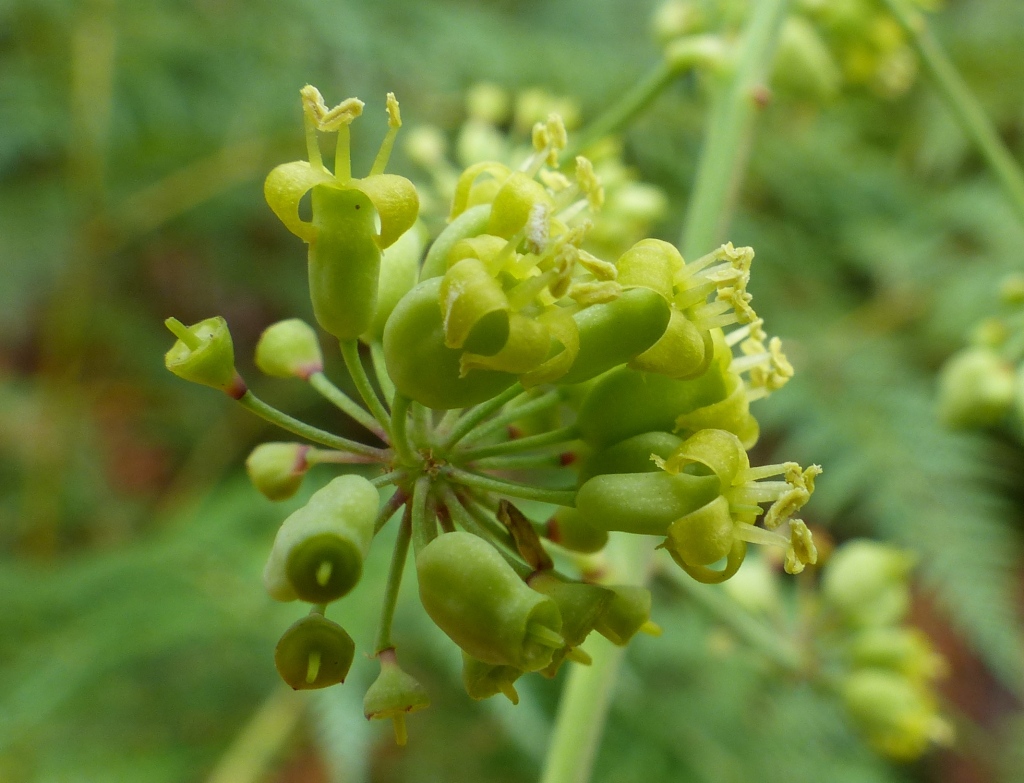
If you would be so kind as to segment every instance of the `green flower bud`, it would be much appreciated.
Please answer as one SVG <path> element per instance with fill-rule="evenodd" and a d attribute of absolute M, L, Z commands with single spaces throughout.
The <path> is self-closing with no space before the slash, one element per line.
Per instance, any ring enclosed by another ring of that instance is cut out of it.
<path fill-rule="evenodd" d="M 456 158 L 462 165 L 467 166 L 482 161 L 504 158 L 508 156 L 508 145 L 506 137 L 488 121 L 471 118 L 464 123 L 459 132 L 456 142 Z"/>
<path fill-rule="evenodd" d="M 546 538 L 562 547 L 571 551 L 587 554 L 598 552 L 607 544 L 609 536 L 607 531 L 598 529 L 588 523 L 576 508 L 560 507 L 547 522 Z"/>
<path fill-rule="evenodd" d="M 772 75 L 772 86 L 786 92 L 817 101 L 823 101 L 835 96 L 841 85 L 842 75 L 827 46 L 811 22 L 802 17 L 793 15 L 787 18 L 782 27 Z"/>
<path fill-rule="evenodd" d="M 732 548 L 734 541 L 733 531 L 734 525 L 728 501 L 720 495 L 708 504 L 676 520 L 668 527 L 665 547 L 675 558 L 690 566 L 710 565 L 727 556 Z"/>
<path fill-rule="evenodd" d="M 494 665 L 477 660 L 463 651 L 462 655 L 463 661 L 462 680 L 467 693 L 473 700 L 483 700 L 500 693 L 504 695 L 516 706 L 519 701 L 519 697 L 513 683 L 525 672 L 512 666 Z"/>
<path fill-rule="evenodd" d="M 487 356 L 495 354 L 502 349 L 509 337 L 509 321 L 510 305 L 503 289 L 480 260 L 465 258 L 452 265 L 443 276 L 440 291 L 440 302 L 445 332 L 445 343 L 447 347 L 455 349 L 463 348 L 467 351 Z"/>
<path fill-rule="evenodd" d="M 659 293 L 667 300 L 672 300 L 675 274 L 683 267 L 683 260 L 677 249 L 667 242 L 655 239 L 645 239 L 636 243 L 619 258 L 615 265 L 618 271 L 617 282 L 624 287 L 639 286 L 649 288 Z"/>
<path fill-rule="evenodd" d="M 376 243 L 382 251 L 392 245 L 415 224 L 419 210 L 419 198 L 415 186 L 406 178 L 398 175 L 382 173 L 374 174 L 362 179 L 352 181 L 351 185 L 367 195 L 380 219 L 380 233 Z"/>
<path fill-rule="evenodd" d="M 946 662 L 934 649 L 928 637 L 917 628 L 889 627 L 870 627 L 859 633 L 850 648 L 850 659 L 856 668 L 869 667 L 894 671 L 917 683 L 925 683 L 945 674 L 947 670 Z"/>
<path fill-rule="evenodd" d="M 274 323 L 264 331 L 256 346 L 255 361 L 258 368 L 264 373 L 273 377 L 288 378 L 294 377 L 306 380 L 311 375 L 323 369 L 323 358 L 316 332 L 310 326 L 300 319 L 290 319 Z"/>
<path fill-rule="evenodd" d="M 552 662 L 542 672 L 545 676 L 554 677 L 566 657 L 582 657 L 586 661 L 585 653 L 576 650 L 595 627 L 600 618 L 604 616 L 615 596 L 611 590 L 597 585 L 566 581 L 547 571 L 540 571 L 530 576 L 529 585 L 535 590 L 550 597 L 555 601 L 562 619 L 561 633 L 566 644 L 554 654 Z"/>
<path fill-rule="evenodd" d="M 721 490 L 720 482 L 713 476 L 696 476 L 684 473 L 674 475 L 659 471 L 648 473 L 598 475 L 588 480 L 577 493 L 576 507 L 588 524 L 603 530 L 652 535 L 666 535 L 670 524 L 713 500 Z"/>
<path fill-rule="evenodd" d="M 599 617 L 595 626 L 595 630 L 614 644 L 624 647 L 636 633 L 650 625 L 651 605 L 652 601 L 650 592 L 645 588 L 639 586 L 623 585 L 606 586 L 614 595 L 605 610 Z"/>
<path fill-rule="evenodd" d="M 883 625 L 898 621 L 905 613 L 909 605 L 908 575 L 913 565 L 913 557 L 905 552 L 880 543 L 864 540 L 854 540 L 843 545 L 833 554 L 825 570 L 822 586 L 822 595 L 826 602 L 855 624 L 868 625 Z"/>
<path fill-rule="evenodd" d="M 466 105 L 469 116 L 493 125 L 501 124 L 508 119 L 510 108 L 510 99 L 508 94 L 501 86 L 487 82 L 482 82 L 472 86 L 468 91 L 466 97 Z"/>
<path fill-rule="evenodd" d="M 491 208 L 490 204 L 482 204 L 468 209 L 454 218 L 435 240 L 427 252 L 419 278 L 423 280 L 444 275 L 449 265 L 449 256 L 455 246 L 462 240 L 484 233 L 490 218 Z"/>
<path fill-rule="evenodd" d="M 309 284 L 314 313 L 318 322 L 323 329 L 341 340 L 355 339 L 372 324 L 376 308 L 381 253 L 378 244 L 375 223 L 377 213 L 369 196 L 359 189 L 324 183 L 312 187 L 313 226 L 315 234 L 309 245 Z"/>
<path fill-rule="evenodd" d="M 704 15 L 699 4 L 691 0 L 669 0 L 658 7 L 652 19 L 652 30 L 656 40 L 661 44 L 665 44 L 677 38 L 702 30 L 705 24 Z"/>
<path fill-rule="evenodd" d="M 947 742 L 952 739 L 952 728 L 938 714 L 934 700 L 928 693 L 897 673 L 881 669 L 862 669 L 848 676 L 843 686 L 843 700 L 850 715 L 871 744 L 878 752 L 899 760 L 910 760 L 920 757 L 932 742 Z"/>
<path fill-rule="evenodd" d="M 525 228 L 535 208 L 550 210 L 552 206 L 552 199 L 543 185 L 522 172 L 514 172 L 503 183 L 494 197 L 486 233 L 509 239 Z"/>
<path fill-rule="evenodd" d="M 735 372 L 727 371 L 723 377 L 723 384 L 727 393 L 724 398 L 704 406 L 680 413 L 675 422 L 675 430 L 685 434 L 693 433 L 706 429 L 716 429 L 729 431 L 739 437 L 745 448 L 752 448 L 759 436 L 759 426 L 756 420 L 749 412 L 749 395 L 743 381 Z"/>
<path fill-rule="evenodd" d="M 165 356 L 165 366 L 174 374 L 188 381 L 217 388 L 237 399 L 245 394 L 246 386 L 235 369 L 232 339 L 225 319 L 218 315 L 187 327 L 174 318 L 166 319 L 165 324 L 178 339 Z"/>
<path fill-rule="evenodd" d="M 954 354 L 942 369 L 939 380 L 939 394 L 938 409 L 939 417 L 946 426 L 956 428 L 988 427 L 998 423 L 1008 411 L 1013 401 L 1014 387 L 1013 369 L 993 351 L 983 347 L 971 347 Z"/>
<path fill-rule="evenodd" d="M 674 454 L 684 441 L 676 436 L 665 432 L 652 432 L 634 436 L 607 448 L 591 454 L 584 463 L 579 474 L 579 481 L 581 485 L 596 475 L 654 472 L 659 470 L 658 466 L 651 458 L 653 454 L 666 460 Z"/>
<path fill-rule="evenodd" d="M 294 690 L 317 689 L 344 682 L 354 657 L 355 643 L 341 626 L 316 613 L 311 613 L 288 628 L 275 648 L 275 665 L 282 679 Z"/>
<path fill-rule="evenodd" d="M 710 334 L 706 332 L 701 333 L 693 322 L 674 307 L 671 311 L 668 327 L 655 344 L 629 361 L 629 367 L 638 371 L 658 373 L 675 379 L 687 379 L 697 377 L 706 371 L 713 355 L 714 348 Z"/>
<path fill-rule="evenodd" d="M 246 469 L 250 479 L 259 492 L 272 501 L 280 501 L 291 497 L 298 491 L 308 467 L 306 456 L 310 446 L 296 443 L 265 443 L 256 447 L 250 454 L 246 461 Z"/>
<path fill-rule="evenodd" d="M 384 251 L 382 255 L 376 311 L 371 325 L 361 338 L 366 343 L 381 341 L 386 323 L 398 301 L 417 284 L 419 272 L 419 264 L 425 244 L 426 228 L 421 224 L 417 224 Z"/>
<path fill-rule="evenodd" d="M 663 297 L 651 289 L 639 287 L 625 290 L 616 300 L 587 307 L 574 314 L 579 334 L 579 351 L 569 371 L 558 380 L 565 384 L 574 384 L 588 380 L 626 362 L 650 348 L 664 334 L 670 320 L 670 305 Z"/>
<path fill-rule="evenodd" d="M 460 359 L 463 352 L 446 347 L 441 309 L 438 303 L 442 278 L 434 277 L 420 283 L 399 301 L 385 327 L 383 344 L 388 373 L 400 393 L 430 408 L 445 409 L 466 407 L 492 398 L 516 382 L 515 376 L 507 373 L 478 369 L 471 370 L 463 376 Z"/>
<path fill-rule="evenodd" d="M 312 496 L 306 505 L 289 516 L 278 531 L 271 553 L 263 573 L 264 584 L 271 597 L 281 602 L 299 599 L 313 603 L 326 603 L 346 595 L 355 585 L 361 576 L 363 560 L 369 549 L 379 505 L 378 491 L 367 479 L 355 475 L 345 475 L 336 478 Z"/>
<path fill-rule="evenodd" d="M 407 714 L 429 707 L 430 700 L 426 691 L 417 680 L 402 670 L 398 664 L 393 647 L 379 652 L 378 657 L 381 664 L 381 671 L 378 677 L 366 692 L 363 703 L 364 715 L 369 720 L 392 719 L 397 745 L 404 746 L 408 740 L 405 719 Z"/>
<path fill-rule="evenodd" d="M 562 623 L 555 601 L 531 589 L 519 578 L 508 563 L 486 542 L 468 533 L 455 532 L 441 535 L 428 544 L 417 556 L 416 563 L 421 601 L 428 614 L 443 632 L 471 656 L 486 663 L 511 666 L 526 671 L 535 671 L 548 665 L 555 650 L 565 644 L 559 633 Z"/>
<path fill-rule="evenodd" d="M 724 376 L 713 367 L 696 379 L 683 381 L 670 379 L 662 375 L 640 373 L 622 366 L 598 380 L 581 403 L 577 423 L 585 441 L 596 447 L 606 447 L 642 433 L 657 431 L 670 432 L 675 429 L 676 419 L 681 413 L 694 410 L 725 398 L 726 390 Z"/>

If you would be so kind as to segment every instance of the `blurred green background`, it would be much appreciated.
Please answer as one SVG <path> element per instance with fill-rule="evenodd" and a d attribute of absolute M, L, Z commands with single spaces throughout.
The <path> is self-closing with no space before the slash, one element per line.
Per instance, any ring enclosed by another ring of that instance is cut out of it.
<path fill-rule="evenodd" d="M 410 669 L 433 693 L 434 707 L 412 719 L 409 748 L 394 748 L 388 728 L 363 721 L 360 700 L 373 668 L 360 656 L 348 684 L 298 700 L 280 692 L 270 651 L 295 612 L 266 598 L 258 576 L 275 530 L 285 513 L 248 487 L 241 464 L 250 447 L 273 433 L 218 394 L 182 383 L 164 370 L 161 356 L 172 341 L 160 322 L 172 313 L 188 323 L 220 313 L 231 323 L 241 371 L 267 400 L 337 431 L 346 425 L 302 388 L 257 379 L 250 352 L 262 328 L 281 317 L 309 317 L 303 249 L 272 216 L 262 197 L 262 178 L 274 164 L 303 156 L 298 89 L 313 82 L 332 103 L 354 94 L 369 102 L 354 147 L 356 171 L 368 167 L 385 124 L 383 93 L 398 94 L 406 126 L 460 127 L 466 88 L 486 79 L 514 91 L 535 86 L 578 99 L 585 120 L 626 89 L 661 56 L 648 31 L 654 2 L 602 0 L 150 0 L 5 0 L 0 15 L 0 781 L 530 781 L 538 775 L 561 680 L 523 686 L 523 704 L 473 703 L 461 692 L 456 651 L 429 627 L 408 589 L 396 623 Z M 784 337 L 797 379 L 758 410 L 765 432 L 761 452 L 826 466 L 807 519 L 837 540 L 864 534 L 907 546 L 920 556 L 914 614 L 952 663 L 943 692 L 958 729 L 957 745 L 902 767 L 878 759 L 853 735 L 836 703 L 807 685 L 782 678 L 664 583 L 655 584 L 662 639 L 640 639 L 630 648 L 596 770 L 595 781 L 972 781 L 1024 779 L 1024 646 L 1021 627 L 1022 449 L 1012 434 L 950 435 L 934 417 L 935 372 L 976 321 L 994 311 L 998 279 L 1024 266 L 1024 227 L 925 79 L 897 99 L 854 87 L 822 105 L 781 94 L 764 111 L 729 239 L 758 251 L 751 291 L 772 332 Z M 1017 0 L 951 0 L 932 22 L 1007 142 L 1024 153 L 1024 5 Z M 681 79 L 632 126 L 625 139 L 625 160 L 670 199 L 656 236 L 678 238 L 707 114 L 707 96 L 694 79 Z M 339 614 L 363 650 L 368 646 L 382 574 L 372 572 Z M 392 170 L 425 179 L 399 149 Z"/>

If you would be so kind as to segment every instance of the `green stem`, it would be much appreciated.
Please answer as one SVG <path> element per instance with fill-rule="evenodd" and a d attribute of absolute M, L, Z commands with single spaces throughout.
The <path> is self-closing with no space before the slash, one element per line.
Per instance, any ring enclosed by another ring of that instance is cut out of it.
<path fill-rule="evenodd" d="M 311 466 L 319 464 L 377 464 L 378 460 L 368 456 L 339 451 L 310 448 L 305 455 L 306 465 Z"/>
<path fill-rule="evenodd" d="M 407 507 L 400 526 L 394 547 L 382 604 L 380 623 L 376 639 L 375 654 L 394 646 L 391 637 L 391 630 L 412 532 L 412 521 L 411 510 Z"/>
<path fill-rule="evenodd" d="M 661 92 L 665 89 L 680 75 L 680 71 L 663 58 L 623 95 L 598 117 L 589 123 L 561 155 L 562 162 L 567 162 L 596 142 L 606 137 L 617 133 L 646 109 Z"/>
<path fill-rule="evenodd" d="M 339 450 L 371 457 L 375 462 L 386 463 L 390 458 L 389 452 L 338 436 L 302 422 L 274 408 L 257 397 L 249 390 L 237 401 L 244 407 L 265 420 L 306 439 Z"/>
<path fill-rule="evenodd" d="M 534 455 L 528 454 L 526 455 L 516 455 L 481 459 L 471 464 L 473 468 L 479 470 L 504 470 L 554 468 L 563 467 L 561 454 L 548 454 Z"/>
<path fill-rule="evenodd" d="M 777 35 L 788 5 L 788 0 L 763 0 L 754 3 L 741 45 L 741 53 L 730 83 L 720 85 L 712 107 L 682 236 L 682 250 L 685 258 L 697 258 L 720 243 L 745 167 L 758 102 L 755 98 L 759 87 L 764 84 L 774 54 Z"/>
<path fill-rule="evenodd" d="M 503 412 L 469 432 L 463 439 L 467 443 L 483 439 L 500 431 L 509 424 L 544 411 L 558 404 L 561 399 L 559 391 L 551 391 L 537 398 L 516 406 Z"/>
<path fill-rule="evenodd" d="M 342 357 L 360 395 L 374 417 L 385 431 L 389 433 L 389 415 L 376 393 L 367 375 L 359 354 L 358 342 L 354 340 L 342 340 L 340 344 Z"/>
<path fill-rule="evenodd" d="M 421 476 L 414 485 L 411 509 L 412 537 L 415 552 L 419 554 L 436 536 L 436 527 L 431 523 L 435 520 L 428 519 L 427 508 L 427 502 L 430 485 L 430 479 L 426 476 Z"/>
<path fill-rule="evenodd" d="M 395 470 L 377 477 L 370 479 L 370 483 L 379 488 L 392 484 L 396 484 L 408 475 L 404 470 Z"/>
<path fill-rule="evenodd" d="M 393 446 L 402 462 L 411 466 L 418 462 L 415 453 L 408 436 L 407 428 L 409 409 L 411 400 L 403 395 L 397 393 L 393 400 L 391 420 L 391 429 L 393 436 Z"/>
<path fill-rule="evenodd" d="M 443 469 L 443 473 L 449 480 L 462 485 L 506 496 L 513 497 L 565 506 L 574 506 L 576 493 L 574 490 L 554 490 L 515 483 L 473 473 L 449 466 Z"/>
<path fill-rule="evenodd" d="M 762 78 L 773 57 L 778 30 L 787 8 L 787 0 L 762 0 L 754 5 L 744 36 L 743 51 L 732 81 L 719 96 L 710 121 L 687 216 L 683 238 L 683 254 L 694 259 L 713 246 L 728 217 L 726 209 L 730 196 L 738 186 L 745 161 L 746 139 L 750 136 L 755 109 L 753 90 Z M 594 660 L 589 669 L 571 663 L 569 679 L 560 702 L 553 736 L 544 767 L 542 783 L 586 783 L 589 779 L 623 651 L 594 639 L 592 647 L 584 647 Z M 653 559 L 649 543 L 639 536 L 625 542 L 618 538 L 610 547 L 610 554 L 621 554 L 621 562 L 612 564 L 608 581 L 624 577 L 644 582 Z"/>
<path fill-rule="evenodd" d="M 330 381 L 323 372 L 318 372 L 311 375 L 308 380 L 311 386 L 326 399 L 382 440 L 387 441 L 387 435 L 384 430 L 371 415 Z"/>
<path fill-rule="evenodd" d="M 409 499 L 402 489 L 398 489 L 381 508 L 375 521 L 374 526 L 374 535 L 379 533 L 400 507 L 406 504 Z"/>
<path fill-rule="evenodd" d="M 589 667 L 570 662 L 568 679 L 560 700 L 551 741 L 545 761 L 541 783 L 585 783 L 589 780 L 624 651 L 596 634 L 591 634 L 582 647 L 593 659 Z M 651 541 L 642 535 L 615 539 L 608 546 L 609 564 L 607 574 L 602 581 L 609 583 L 645 583 L 653 558 Z"/>
<path fill-rule="evenodd" d="M 433 419 L 431 409 L 419 403 L 413 402 L 411 406 L 412 422 L 413 422 L 412 433 L 413 442 L 418 446 L 425 448 L 430 445 L 433 426 Z"/>
<path fill-rule="evenodd" d="M 509 552 L 517 552 L 509 537 L 494 536 L 492 528 L 484 524 L 463 504 L 460 499 L 450 487 L 445 486 L 442 491 L 445 505 L 454 520 L 466 531 L 492 544 L 499 543 L 503 545 L 494 548 L 517 573 L 521 578 L 525 579 L 532 573 L 532 569 L 526 564 L 520 561 Z"/>
<path fill-rule="evenodd" d="M 384 394 L 386 401 L 390 401 L 393 397 L 395 393 L 395 388 L 388 373 L 382 344 L 378 342 L 374 342 L 370 344 L 370 351 L 372 364 L 378 383 Z"/>
<path fill-rule="evenodd" d="M 1018 163 L 1001 139 L 976 98 L 937 39 L 930 30 L 923 14 L 908 5 L 905 0 L 886 0 L 887 5 L 906 31 L 934 85 L 967 134 L 975 143 L 993 173 L 997 177 L 1021 219 L 1024 220 L 1024 176 Z"/>
<path fill-rule="evenodd" d="M 481 422 L 495 413 L 506 404 L 524 392 L 521 384 L 515 383 L 511 387 L 495 397 L 470 409 L 460 419 L 441 445 L 441 449 L 448 450 L 454 446 L 467 435 Z"/>
<path fill-rule="evenodd" d="M 579 433 L 574 425 L 549 432 L 508 441 L 502 443 L 456 452 L 455 456 L 461 462 L 466 462 L 487 457 L 497 456 L 515 453 L 541 447 L 548 447 L 563 444 L 567 444 L 578 439 Z"/>

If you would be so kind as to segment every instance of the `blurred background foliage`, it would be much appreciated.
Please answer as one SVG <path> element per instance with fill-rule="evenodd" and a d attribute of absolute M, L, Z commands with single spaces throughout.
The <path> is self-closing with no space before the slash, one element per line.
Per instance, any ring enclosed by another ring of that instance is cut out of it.
<path fill-rule="evenodd" d="M 302 252 L 262 202 L 262 178 L 273 164 L 303 156 L 297 89 L 317 83 L 330 101 L 357 94 L 369 102 L 354 152 L 357 172 L 368 166 L 384 125 L 383 93 L 399 95 L 407 127 L 431 123 L 453 133 L 464 119 L 463 93 L 482 79 L 516 90 L 537 86 L 578 99 L 584 119 L 595 115 L 660 56 L 648 29 L 654 2 L 503 0 L 191 0 L 5 0 L 0 3 L 0 633 L 0 781 L 526 781 L 537 776 L 560 682 L 524 685 L 522 705 L 470 702 L 458 687 L 458 655 L 418 613 L 400 605 L 398 627 L 410 670 L 430 688 L 435 707 L 415 718 L 411 746 L 399 752 L 382 726 L 365 724 L 360 702 L 370 672 L 361 656 L 348 684 L 301 700 L 279 690 L 270 650 L 294 613 L 267 600 L 257 577 L 276 527 L 285 514 L 244 483 L 242 457 L 267 432 L 216 394 L 182 383 L 163 370 L 164 317 L 227 316 L 239 351 L 239 368 L 268 399 L 336 430 L 345 424 L 301 388 L 257 380 L 249 353 L 262 328 L 283 316 L 309 316 Z M 640 639 L 630 650 L 597 767 L 597 781 L 967 781 L 1024 779 L 1024 645 L 1021 627 L 1022 451 L 1011 435 L 948 435 L 934 419 L 935 372 L 973 325 L 995 308 L 997 281 L 1024 263 L 1024 229 L 971 146 L 925 80 L 897 99 L 854 86 L 821 106 L 780 92 L 764 112 L 729 239 L 758 250 L 752 292 L 773 333 L 782 334 L 798 373 L 788 390 L 757 409 L 766 431 L 760 450 L 827 467 L 807 519 L 837 540 L 866 534 L 908 547 L 920 556 L 915 614 L 953 664 L 943 692 L 959 732 L 956 745 L 908 767 L 881 761 L 855 738 L 834 700 L 773 670 L 668 583 L 656 583 L 662 639 Z M 1016 0 L 952 0 L 932 20 L 1010 147 L 1024 146 L 1024 6 Z M 677 239 L 701 142 L 708 100 L 698 80 L 684 78 L 659 99 L 625 135 L 625 159 L 670 199 L 656 236 Z M 366 650 L 374 624 L 358 594 L 341 608 L 356 643 Z M 371 568 L 359 591 L 380 591 L 382 568 Z M 423 177 L 399 151 L 394 170 Z"/>

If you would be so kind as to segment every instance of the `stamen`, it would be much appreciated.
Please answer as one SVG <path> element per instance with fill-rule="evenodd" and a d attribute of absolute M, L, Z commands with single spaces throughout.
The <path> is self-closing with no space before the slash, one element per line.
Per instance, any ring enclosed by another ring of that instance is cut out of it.
<path fill-rule="evenodd" d="M 309 653 L 307 664 L 307 670 L 305 679 L 308 684 L 313 684 L 316 680 L 319 673 L 321 662 L 321 653 L 318 649 Z"/>
<path fill-rule="evenodd" d="M 322 587 L 326 586 L 330 579 L 333 569 L 333 563 L 328 560 L 322 561 L 317 570 L 315 578 L 318 584 Z"/>
<path fill-rule="evenodd" d="M 592 665 L 593 661 L 591 656 L 581 649 L 577 647 L 578 648 L 570 648 L 566 653 L 566 658 L 578 664 L 586 666 Z"/>
<path fill-rule="evenodd" d="M 563 647 L 565 643 L 564 639 L 560 635 L 549 628 L 539 623 L 536 622 L 528 624 L 526 634 L 527 639 L 537 644 L 555 649 Z"/>
<path fill-rule="evenodd" d="M 394 94 L 389 92 L 386 99 L 386 108 L 388 115 L 388 131 L 380 147 L 370 171 L 370 175 L 376 175 L 384 172 L 390 157 L 398 131 L 402 124 L 399 104 Z"/>
<path fill-rule="evenodd" d="M 191 350 L 194 351 L 201 347 L 203 341 L 198 337 L 180 321 L 173 317 L 169 317 L 164 322 L 166 327 L 183 343 Z"/>
<path fill-rule="evenodd" d="M 399 712 L 391 716 L 397 746 L 406 746 L 408 736 L 406 722 L 404 713 Z"/>
<path fill-rule="evenodd" d="M 513 705 L 518 705 L 519 701 L 519 696 L 513 684 L 509 682 L 501 681 L 498 686 L 501 692 L 510 700 Z"/>

